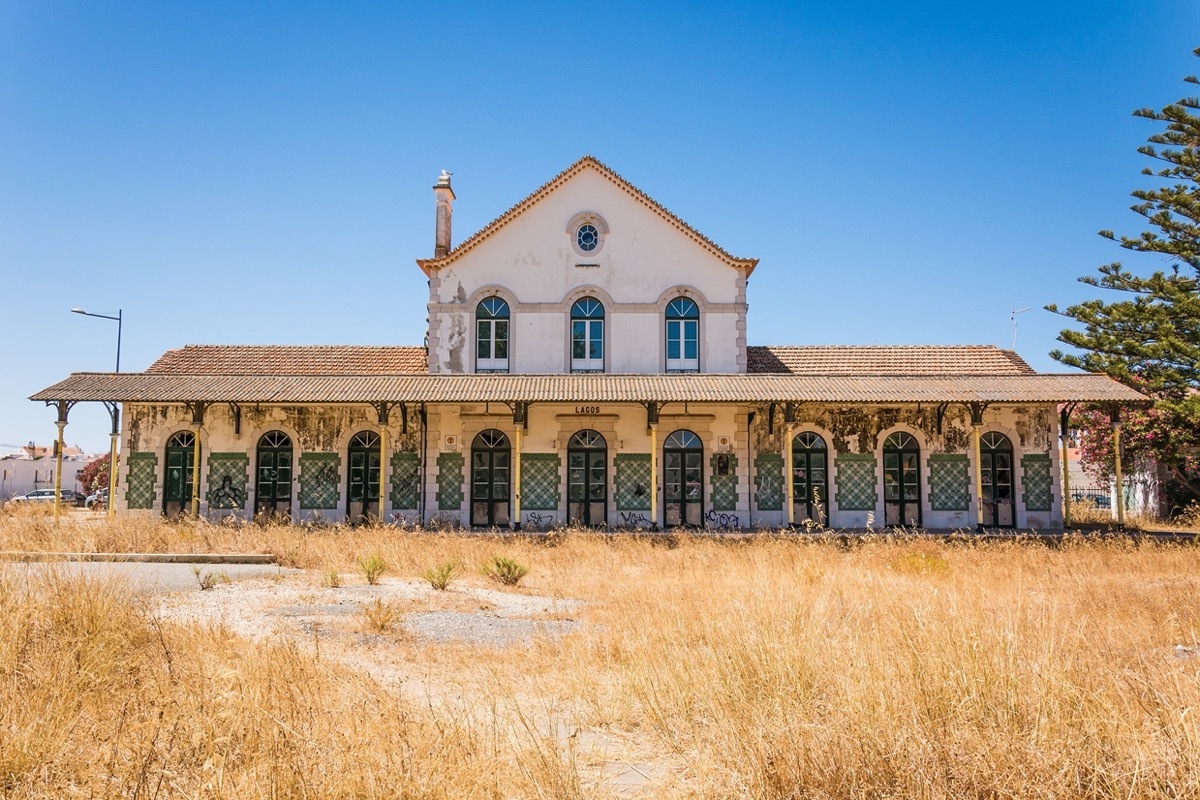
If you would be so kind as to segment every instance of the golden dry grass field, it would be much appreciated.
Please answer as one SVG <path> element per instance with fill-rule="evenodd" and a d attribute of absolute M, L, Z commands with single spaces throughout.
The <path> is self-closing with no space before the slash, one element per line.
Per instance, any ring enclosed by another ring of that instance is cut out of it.
<path fill-rule="evenodd" d="M 735 541 L 682 537 L 655 539 L 570 534 L 528 539 L 419 534 L 387 529 L 302 528 L 66 520 L 56 528 L 45 515 L 0 515 L 0 550 L 269 552 L 304 572 L 248 588 L 230 584 L 167 598 L 63 570 L 0 569 L 0 798 L 607 798 L 1123 798 L 1200 797 L 1200 547 L 1127 541 L 967 542 L 878 537 L 845 544 L 774 536 Z M 195 602 L 268 603 L 273 590 L 325 608 L 337 596 L 365 598 L 359 610 L 297 635 L 247 635 L 223 622 L 163 613 Z M 405 621 L 430 612 L 473 614 L 531 598 L 542 611 L 525 616 L 564 626 L 503 644 L 465 639 L 433 640 L 416 635 Z M 490 584 L 477 569 L 498 554 L 530 567 L 517 588 Z M 421 575 L 448 561 L 459 566 L 447 591 L 434 591 Z M 368 587 L 358 565 L 373 554 L 389 565 L 378 587 Z"/>

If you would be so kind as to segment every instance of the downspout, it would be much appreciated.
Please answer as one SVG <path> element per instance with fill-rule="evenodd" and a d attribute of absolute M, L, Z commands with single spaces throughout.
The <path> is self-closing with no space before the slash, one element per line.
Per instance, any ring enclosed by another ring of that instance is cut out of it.
<path fill-rule="evenodd" d="M 426 501 L 427 489 L 426 482 L 427 478 L 428 444 L 426 408 L 423 402 L 420 407 L 421 437 L 420 483 L 419 504 L 419 514 L 420 524 L 424 527 L 427 521 L 425 516 L 427 505 Z"/>
<path fill-rule="evenodd" d="M 199 491 L 201 470 L 200 467 L 201 461 L 200 457 L 201 439 L 201 425 L 197 424 L 194 436 L 193 457 L 193 466 L 191 508 L 191 515 L 193 519 L 198 519 L 200 502 L 199 497 Z"/>
<path fill-rule="evenodd" d="M 387 438 L 386 423 L 380 425 L 380 472 L 378 482 L 378 524 L 385 524 L 385 487 L 387 463 Z"/>
<path fill-rule="evenodd" d="M 752 436 L 752 424 L 756 415 L 754 411 L 750 411 L 747 415 L 747 444 L 746 451 L 747 455 L 746 464 L 746 471 L 747 479 L 746 483 L 748 503 L 747 507 L 748 511 L 748 527 L 753 530 L 753 520 L 754 498 L 752 489 L 753 483 L 752 448 L 751 440 Z"/>

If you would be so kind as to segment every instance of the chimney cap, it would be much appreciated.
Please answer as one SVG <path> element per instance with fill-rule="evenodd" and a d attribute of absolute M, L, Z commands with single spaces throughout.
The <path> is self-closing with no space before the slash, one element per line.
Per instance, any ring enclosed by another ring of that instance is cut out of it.
<path fill-rule="evenodd" d="M 451 176 L 454 174 L 444 169 L 441 171 L 434 188 L 451 188 Z"/>

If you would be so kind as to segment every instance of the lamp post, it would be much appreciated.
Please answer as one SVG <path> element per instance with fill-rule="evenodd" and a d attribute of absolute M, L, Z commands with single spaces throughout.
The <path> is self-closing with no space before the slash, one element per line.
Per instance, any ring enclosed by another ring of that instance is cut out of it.
<path fill-rule="evenodd" d="M 110 414 L 112 423 L 111 434 L 109 473 L 109 482 L 107 504 L 107 514 L 110 519 L 115 516 L 117 458 L 118 441 L 120 432 L 119 421 L 119 406 L 117 402 L 105 402 Z M 116 316 L 89 312 L 80 308 L 72 308 L 71 312 L 86 316 L 112 320 L 118 323 L 115 372 L 120 373 L 120 360 L 122 325 L 122 310 L 119 309 Z"/>

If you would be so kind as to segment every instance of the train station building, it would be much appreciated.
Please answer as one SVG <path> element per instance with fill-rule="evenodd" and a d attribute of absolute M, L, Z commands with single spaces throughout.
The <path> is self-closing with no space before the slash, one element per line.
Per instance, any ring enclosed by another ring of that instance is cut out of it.
<path fill-rule="evenodd" d="M 454 192 L 446 172 L 435 182 L 435 251 L 412 272 L 413 291 L 428 280 L 428 333 L 423 346 L 188 346 L 168 351 L 141 373 L 77 373 L 31 397 L 55 407 L 64 426 L 77 402 L 106 402 L 118 422 L 121 458 L 117 507 L 120 514 L 276 515 L 298 521 L 392 521 L 460 526 L 542 528 L 566 524 L 624 528 L 688 526 L 731 530 L 796 525 L 842 528 L 910 526 L 932 529 L 1057 528 L 1063 525 L 1062 430 L 1066 409 L 1078 402 L 1106 403 L 1114 413 L 1145 398 L 1103 375 L 1035 373 L 1015 352 L 989 346 L 749 346 L 746 286 L 759 261 L 730 254 L 590 155 L 585 156 L 458 245 L 451 239 Z"/>

